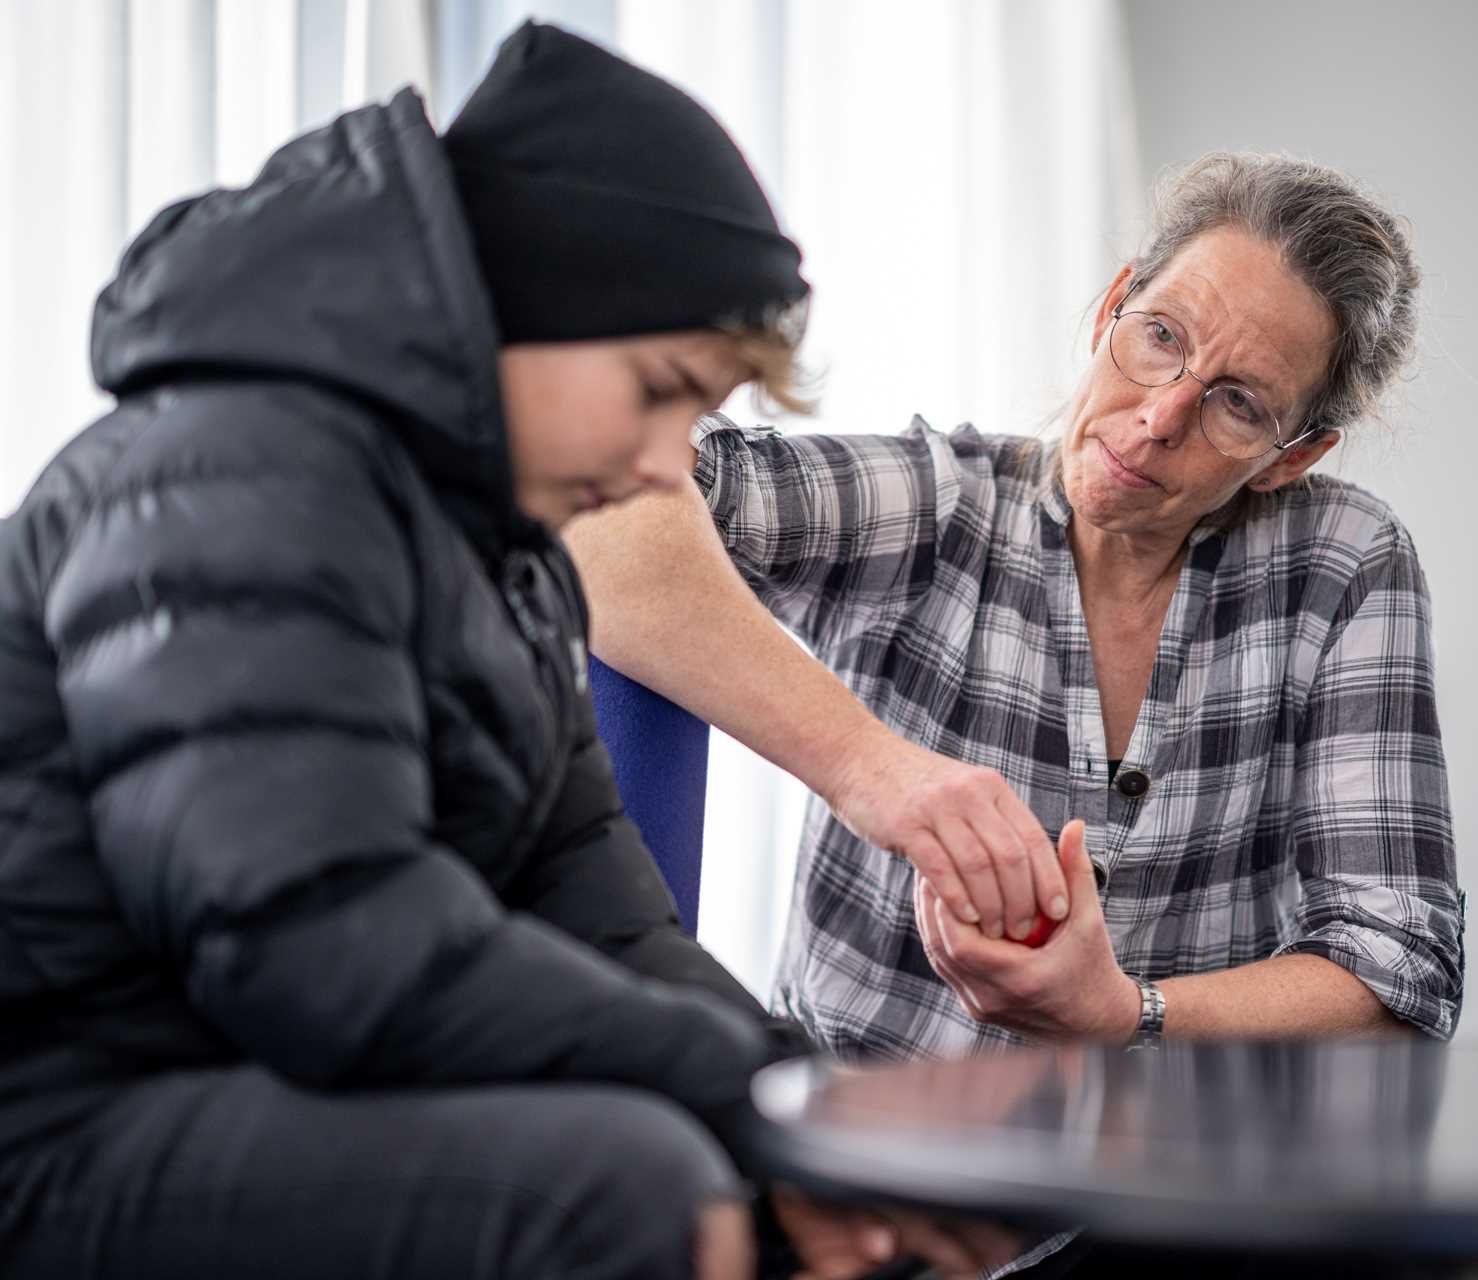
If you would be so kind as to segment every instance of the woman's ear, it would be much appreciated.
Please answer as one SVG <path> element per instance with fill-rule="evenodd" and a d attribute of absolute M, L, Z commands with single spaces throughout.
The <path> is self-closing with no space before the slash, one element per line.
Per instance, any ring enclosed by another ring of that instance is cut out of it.
<path fill-rule="evenodd" d="M 1298 479 L 1340 442 L 1341 434 L 1334 430 L 1328 430 L 1280 455 L 1276 461 L 1265 468 L 1249 481 L 1249 485 L 1255 492 L 1270 493 Z"/>
<path fill-rule="evenodd" d="M 1132 275 L 1132 266 L 1127 264 L 1122 267 L 1113 280 L 1102 298 L 1096 314 L 1090 349 L 1095 353 L 1107 330 L 1113 321 L 1113 311 L 1127 293 Z"/>

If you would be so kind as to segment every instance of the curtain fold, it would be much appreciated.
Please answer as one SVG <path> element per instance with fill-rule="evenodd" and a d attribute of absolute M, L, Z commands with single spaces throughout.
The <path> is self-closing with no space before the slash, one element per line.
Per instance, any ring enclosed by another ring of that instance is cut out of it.
<path fill-rule="evenodd" d="M 109 406 L 92 385 L 86 348 L 92 304 L 124 246 L 163 205 L 213 185 L 247 183 L 273 149 L 296 133 L 410 81 L 432 94 L 431 0 L 8 0 L 0 5 L 0 287 L 0 511 L 11 510 L 46 460 L 74 432 Z"/>
<path fill-rule="evenodd" d="M 107 402 L 92 389 L 87 360 L 87 319 L 95 292 L 113 267 L 127 218 L 128 165 L 127 160 L 129 9 L 124 0 L 22 0 L 0 6 L 0 50 L 8 65 L 0 82 L 0 170 L 5 176 L 0 248 L 0 399 L 5 417 L 0 434 L 0 511 L 9 511 L 54 449 Z"/>

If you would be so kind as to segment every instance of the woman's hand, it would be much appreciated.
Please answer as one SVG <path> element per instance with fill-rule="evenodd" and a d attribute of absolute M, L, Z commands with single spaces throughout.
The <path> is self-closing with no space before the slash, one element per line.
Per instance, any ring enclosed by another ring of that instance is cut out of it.
<path fill-rule="evenodd" d="M 915 915 L 926 954 L 934 970 L 952 988 L 971 1015 L 1036 1039 L 1092 1038 L 1127 1044 L 1139 1022 L 1140 1000 L 1138 985 L 1119 968 L 1103 917 L 1092 864 L 1084 845 L 1084 823 L 1078 819 L 1065 826 L 1059 844 L 1071 899 L 1069 915 L 1039 950 L 989 938 L 981 929 L 958 919 L 928 881 L 919 876 L 915 888 Z"/>
<path fill-rule="evenodd" d="M 1022 1240 L 1006 1230 L 978 1221 L 937 1219 L 920 1213 L 893 1209 L 869 1212 L 827 1205 L 791 1190 L 778 1189 L 771 1195 L 775 1215 L 806 1269 L 799 1274 L 807 1280 L 848 1280 L 866 1275 L 898 1257 L 914 1255 L 927 1261 L 942 1280 L 974 1280 L 983 1269 L 999 1267 L 1021 1253 Z"/>
<path fill-rule="evenodd" d="M 978 925 L 985 938 L 1026 938 L 1040 914 L 1055 922 L 1068 916 L 1066 884 L 1050 839 L 1027 807 L 995 770 L 968 765 L 917 746 L 880 727 L 878 732 L 853 750 L 838 772 L 839 781 L 822 793 L 837 817 L 854 834 L 911 862 L 958 920 Z"/>

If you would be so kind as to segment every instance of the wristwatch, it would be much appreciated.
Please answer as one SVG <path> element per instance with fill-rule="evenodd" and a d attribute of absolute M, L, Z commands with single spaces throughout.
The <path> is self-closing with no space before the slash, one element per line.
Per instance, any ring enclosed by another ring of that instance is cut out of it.
<path fill-rule="evenodd" d="M 1140 1016 L 1136 1030 L 1128 1046 L 1130 1050 L 1159 1047 L 1163 1040 L 1166 1005 L 1165 997 L 1157 985 L 1138 975 L 1130 975 L 1139 987 L 1141 1002 Z"/>

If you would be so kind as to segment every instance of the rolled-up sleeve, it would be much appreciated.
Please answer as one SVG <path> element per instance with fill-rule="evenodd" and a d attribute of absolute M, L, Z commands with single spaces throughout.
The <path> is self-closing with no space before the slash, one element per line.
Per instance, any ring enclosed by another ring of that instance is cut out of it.
<path fill-rule="evenodd" d="M 740 573 L 777 619 L 813 646 L 909 602 L 928 589 L 934 573 L 938 532 L 952 515 L 961 495 L 961 469 L 948 437 L 917 419 L 900 435 L 784 435 L 772 426 L 740 427 L 721 415 L 710 415 L 695 425 L 692 438 L 699 455 L 694 477 L 707 500 L 721 538 Z"/>
<path fill-rule="evenodd" d="M 1451 1037 L 1460 1013 L 1463 978 L 1463 900 L 1458 888 L 1451 804 L 1435 699 L 1429 598 L 1414 548 L 1404 528 L 1390 521 L 1361 561 L 1335 614 L 1309 695 L 1298 743 L 1294 852 L 1302 890 L 1297 935 L 1279 951 L 1321 955 L 1358 977 L 1394 1015 L 1438 1039 Z"/>

